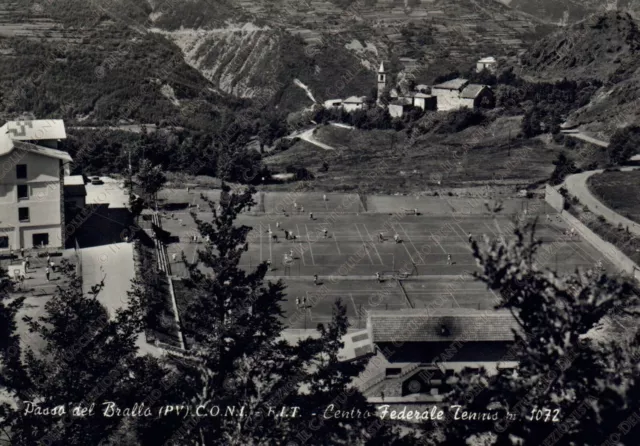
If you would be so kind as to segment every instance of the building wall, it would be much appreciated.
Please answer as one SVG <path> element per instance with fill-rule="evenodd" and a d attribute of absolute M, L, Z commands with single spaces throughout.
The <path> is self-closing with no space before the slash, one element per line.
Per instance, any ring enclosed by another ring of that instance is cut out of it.
<path fill-rule="evenodd" d="M 398 105 L 392 104 L 388 106 L 388 110 L 391 117 L 401 117 L 403 114 L 403 105 Z"/>
<path fill-rule="evenodd" d="M 61 169 L 60 160 L 53 158 L 20 150 L 15 148 L 11 153 L 0 157 L 0 231 L 9 234 L 11 249 L 32 248 L 32 234 L 37 233 L 49 233 L 49 247 L 58 247 L 62 245 L 61 227 L 63 223 L 61 210 L 62 206 L 61 195 Z M 29 199 L 18 200 L 18 188 L 20 184 L 29 185 Z M 27 179 L 17 179 L 16 168 L 19 164 L 27 164 Z M 27 207 L 29 211 L 29 222 L 19 222 L 18 212 L 19 207 Z"/>
<path fill-rule="evenodd" d="M 492 90 L 488 88 L 484 88 L 478 95 L 475 99 L 474 104 L 475 107 L 487 107 L 491 108 L 495 106 L 495 96 Z"/>
<path fill-rule="evenodd" d="M 503 361 L 511 343 L 505 342 L 485 342 L 467 341 L 454 348 L 454 343 L 450 342 L 408 342 L 403 344 L 401 348 L 394 347 L 393 343 L 378 343 L 378 346 L 382 352 L 392 352 L 385 358 L 391 363 L 430 363 L 434 361 L 442 362 L 443 357 L 447 357 L 447 362 L 482 362 Z"/>
<path fill-rule="evenodd" d="M 496 69 L 496 63 L 477 63 L 476 70 L 477 72 L 481 72 L 484 68 L 485 69 L 493 73 L 495 73 Z"/>
<path fill-rule="evenodd" d="M 425 110 L 425 98 L 419 98 L 415 97 L 417 98 L 413 98 L 413 105 L 422 109 L 423 110 Z"/>
<path fill-rule="evenodd" d="M 362 103 L 343 103 L 343 109 L 344 107 L 345 111 L 350 112 L 364 108 Z"/>
<path fill-rule="evenodd" d="M 460 108 L 465 107 L 472 109 L 474 108 L 475 104 L 475 100 L 472 98 L 461 98 L 459 99 L 460 103 Z"/>
<path fill-rule="evenodd" d="M 432 88 L 432 94 L 437 97 L 437 110 L 441 111 L 445 111 L 457 109 L 461 107 L 461 103 L 458 90 L 450 90 L 446 89 Z"/>

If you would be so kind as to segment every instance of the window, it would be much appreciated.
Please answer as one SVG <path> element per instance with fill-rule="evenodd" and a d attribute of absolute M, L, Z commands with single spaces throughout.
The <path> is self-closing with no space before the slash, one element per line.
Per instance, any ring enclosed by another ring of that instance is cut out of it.
<path fill-rule="evenodd" d="M 9 237 L 7 236 L 0 236 L 0 249 L 5 249 L 9 247 Z"/>
<path fill-rule="evenodd" d="M 36 233 L 38 234 L 33 234 L 32 239 L 32 243 L 34 247 L 45 246 L 49 244 L 49 234 L 47 233 Z"/>
<path fill-rule="evenodd" d="M 17 179 L 27 179 L 27 165 L 25 164 L 18 164 L 16 167 L 16 175 Z"/>
<path fill-rule="evenodd" d="M 29 198 L 29 186 L 27 185 L 19 185 L 17 186 L 18 194 L 18 200 L 28 200 Z"/>
<path fill-rule="evenodd" d="M 29 220 L 29 208 L 27 207 L 21 207 L 23 208 L 18 208 L 18 213 L 19 221 L 24 222 L 28 222 Z"/>

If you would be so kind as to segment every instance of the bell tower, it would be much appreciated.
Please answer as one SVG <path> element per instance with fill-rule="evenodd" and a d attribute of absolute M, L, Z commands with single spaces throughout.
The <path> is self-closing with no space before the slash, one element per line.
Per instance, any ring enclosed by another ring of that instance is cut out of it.
<path fill-rule="evenodd" d="M 386 87 L 387 78 L 387 74 L 384 67 L 384 63 L 381 62 L 377 75 L 377 104 L 382 105 L 381 99 L 384 91 Z"/>

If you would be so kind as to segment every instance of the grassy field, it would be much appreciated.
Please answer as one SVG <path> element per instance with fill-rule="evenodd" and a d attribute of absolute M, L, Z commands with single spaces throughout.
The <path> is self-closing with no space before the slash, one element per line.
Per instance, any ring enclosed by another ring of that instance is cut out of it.
<path fill-rule="evenodd" d="M 591 192 L 603 203 L 608 207 L 621 215 L 640 223 L 640 171 L 630 171 L 626 172 L 616 171 L 609 171 L 591 176 L 587 181 L 588 186 Z"/>
<path fill-rule="evenodd" d="M 366 310 L 377 309 L 423 308 L 434 304 L 457 307 L 490 309 L 497 297 L 483 285 L 470 279 L 477 267 L 469 245 L 468 234 L 482 241 L 484 235 L 493 238 L 511 235 L 512 221 L 505 215 L 494 220 L 490 215 L 455 212 L 445 206 L 436 209 L 432 202 L 443 201 L 430 196 L 424 201 L 417 200 L 418 216 L 405 211 L 403 197 L 395 197 L 396 208 L 393 213 L 365 211 L 363 202 L 357 194 L 327 194 L 327 201 L 318 193 L 281 194 L 259 193 L 257 208 L 240 216 L 237 222 L 253 228 L 248 237 L 249 249 L 240 261 L 242 269 L 253 270 L 260 262 L 271 261 L 270 280 L 283 279 L 287 287 L 287 299 L 283 305 L 288 328 L 304 329 L 329 320 L 333 303 L 339 298 L 346 302 L 352 326 L 362 328 L 366 320 Z M 541 266 L 564 272 L 573 271 L 576 267 L 589 268 L 603 257 L 587 242 L 565 237 L 566 225 L 554 215 L 549 222 L 544 216 L 548 209 L 541 207 L 528 215 L 543 215 L 536 234 L 543 242 L 538 261 Z M 191 241 L 194 230 L 192 220 L 185 209 L 164 214 L 163 228 L 171 234 L 173 240 L 167 247 L 173 276 L 186 278 L 188 274 L 181 260 L 183 253 L 191 262 L 205 246 L 203 240 Z M 190 292 L 183 282 L 177 281 L 175 291 L 179 306 L 184 309 Z M 212 216 L 201 207 L 198 217 L 206 221 Z M 285 229 L 297 237 L 293 241 L 285 238 Z M 287 253 L 293 253 L 292 261 L 284 262 Z M 407 278 L 398 283 L 397 277 L 404 273 Z M 296 297 L 302 302 L 307 304 L 296 306 Z M 380 273 L 382 280 L 376 279 L 376 273 Z M 318 284 L 312 279 L 317 273 Z M 209 196 L 216 197 L 215 190 Z"/>
<path fill-rule="evenodd" d="M 510 145 L 507 131 L 494 134 L 491 129 L 474 143 L 469 144 L 473 130 L 469 129 L 456 135 L 429 135 L 411 141 L 404 132 L 374 130 L 369 131 L 323 126 L 316 131 L 314 138 L 335 148 L 335 152 L 326 150 L 301 140 L 288 150 L 266 157 L 264 162 L 275 172 L 284 172 L 287 166 L 306 167 L 317 177 L 311 184 L 314 189 L 332 191 L 353 191 L 357 189 L 370 193 L 412 192 L 429 190 L 434 191 L 450 188 L 504 185 L 513 186 L 513 191 L 548 178 L 553 169 L 552 162 L 563 148 L 545 143 L 540 140 L 514 140 Z M 322 172 L 323 163 L 327 163 L 328 171 Z"/>

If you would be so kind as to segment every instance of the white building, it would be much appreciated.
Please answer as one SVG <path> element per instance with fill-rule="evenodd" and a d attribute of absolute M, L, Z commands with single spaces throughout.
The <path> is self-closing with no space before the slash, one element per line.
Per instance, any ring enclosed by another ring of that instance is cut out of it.
<path fill-rule="evenodd" d="M 474 108 L 482 106 L 489 107 L 493 106 L 494 100 L 494 96 L 492 91 L 488 86 L 477 84 L 470 84 L 468 80 L 459 78 L 432 86 L 432 94 L 437 97 L 437 111 L 446 111 L 459 109 L 463 107 Z"/>
<path fill-rule="evenodd" d="M 493 57 L 486 57 L 477 61 L 476 66 L 476 72 L 480 72 L 485 69 L 494 74 L 497 70 L 497 62 L 495 58 Z"/>
<path fill-rule="evenodd" d="M 351 96 L 343 101 L 342 105 L 346 112 L 350 112 L 358 110 L 364 109 L 366 101 L 366 96 Z"/>
<path fill-rule="evenodd" d="M 72 160 L 68 153 L 57 149 L 58 141 L 67 137 L 63 122 L 59 120 L 8 121 L 0 129 L 0 251 L 18 250 L 22 248 L 43 247 L 60 247 L 64 245 L 64 196 L 63 179 L 69 172 L 69 164 Z"/>

